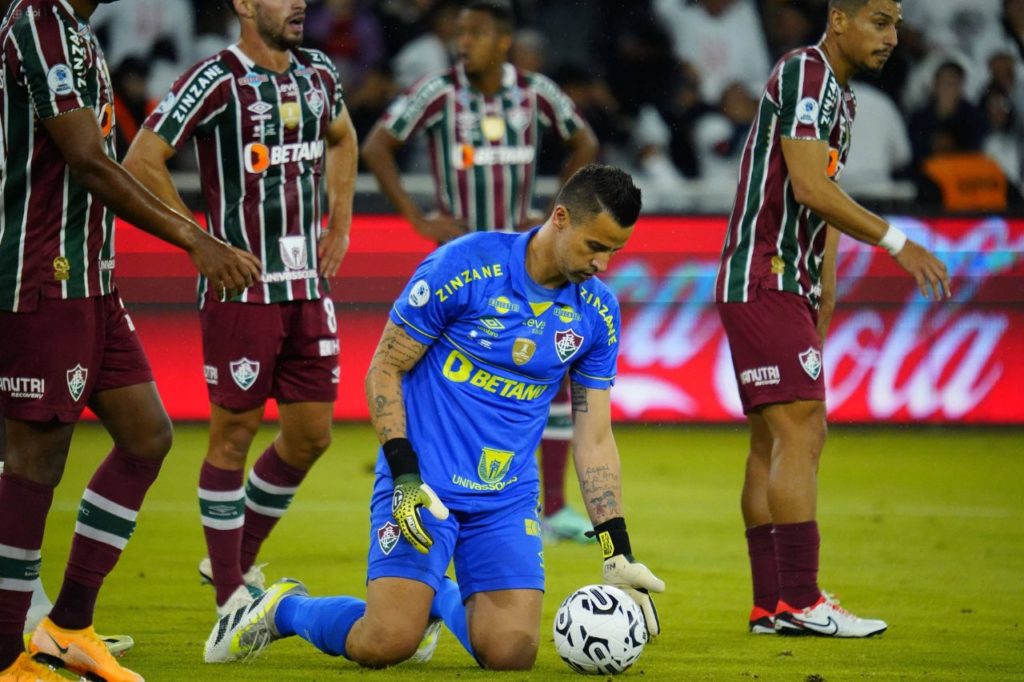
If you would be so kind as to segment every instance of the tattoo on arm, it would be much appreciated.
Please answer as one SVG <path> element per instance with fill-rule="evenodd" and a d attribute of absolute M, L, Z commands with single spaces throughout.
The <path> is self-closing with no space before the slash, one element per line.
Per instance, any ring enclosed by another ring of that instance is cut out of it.
<path fill-rule="evenodd" d="M 584 470 L 581 482 L 581 489 L 589 511 L 597 523 L 622 515 L 619 499 L 620 495 L 620 483 L 618 475 L 606 465 L 598 467 L 588 467 Z"/>
<path fill-rule="evenodd" d="M 401 383 L 403 374 L 412 368 L 418 362 L 425 352 L 427 347 L 417 342 L 400 328 L 389 322 L 379 343 L 366 378 L 366 393 L 373 423 L 379 439 L 382 443 L 395 437 L 402 437 L 406 435 L 405 411 Z"/>
<path fill-rule="evenodd" d="M 587 387 L 575 381 L 570 381 L 571 402 L 573 412 L 580 413 L 587 413 L 589 408 L 587 397 Z"/>

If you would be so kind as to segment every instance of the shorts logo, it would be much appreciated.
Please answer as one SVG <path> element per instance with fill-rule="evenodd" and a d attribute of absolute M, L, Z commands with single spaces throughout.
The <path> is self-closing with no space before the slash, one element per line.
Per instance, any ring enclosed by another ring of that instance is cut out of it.
<path fill-rule="evenodd" d="M 47 83 L 51 91 L 58 96 L 66 95 L 74 92 L 74 87 L 72 81 L 72 73 L 70 67 L 65 64 L 56 64 L 48 71 L 47 78 Z"/>
<path fill-rule="evenodd" d="M 525 533 L 529 536 L 542 537 L 542 530 L 540 524 L 536 519 L 528 518 L 524 519 Z"/>
<path fill-rule="evenodd" d="M 327 325 L 329 330 L 332 335 L 337 333 L 337 320 L 333 302 L 330 298 L 326 297 L 323 299 L 324 313 L 325 311 Z"/>
<path fill-rule="evenodd" d="M 798 355 L 799 360 L 804 370 L 813 380 L 817 380 L 820 376 L 822 364 L 820 352 L 810 346 L 808 349 Z"/>
<path fill-rule="evenodd" d="M 534 355 L 536 348 L 536 343 L 530 339 L 520 337 L 514 341 L 512 349 L 512 356 L 513 360 L 517 366 L 521 366 L 527 363 Z"/>
<path fill-rule="evenodd" d="M 217 367 L 210 365 L 204 365 L 204 374 L 205 382 L 210 385 L 218 385 L 219 376 Z"/>
<path fill-rule="evenodd" d="M 740 383 L 744 385 L 751 384 L 755 386 L 776 385 L 780 383 L 780 372 L 777 365 L 765 366 L 743 370 L 739 375 Z"/>
<path fill-rule="evenodd" d="M 284 236 L 279 238 L 279 251 L 283 262 L 288 270 L 300 270 L 306 268 L 307 254 L 306 242 L 305 237 L 299 235 L 293 235 L 289 236 Z"/>
<path fill-rule="evenodd" d="M 819 108 L 818 102 L 812 97 L 805 97 L 798 102 L 796 109 L 796 117 L 799 122 L 806 125 L 813 125 L 817 123 Z"/>
<path fill-rule="evenodd" d="M 400 537 L 399 526 L 389 521 L 379 528 L 376 532 L 379 546 L 385 555 L 389 555 L 397 544 Z"/>
<path fill-rule="evenodd" d="M 583 345 L 584 337 L 575 333 L 573 329 L 556 331 L 554 338 L 556 352 L 560 360 L 564 363 L 576 354 Z"/>
<path fill-rule="evenodd" d="M 430 295 L 430 286 L 426 280 L 422 279 L 413 284 L 408 297 L 409 304 L 414 307 L 423 307 L 429 301 Z"/>
<path fill-rule="evenodd" d="M 244 357 L 236 361 L 229 362 L 231 374 L 234 381 L 242 390 L 246 391 L 251 388 L 258 376 L 260 368 L 260 363 Z"/>
<path fill-rule="evenodd" d="M 339 341 L 336 339 L 319 339 L 319 353 L 321 357 L 335 356 L 339 354 Z"/>
<path fill-rule="evenodd" d="M 514 452 L 484 447 L 478 464 L 478 468 L 477 472 L 480 479 L 486 483 L 492 484 L 501 481 L 509 471 Z"/>
<path fill-rule="evenodd" d="M 9 394 L 11 398 L 17 398 L 38 399 L 42 398 L 45 392 L 45 381 L 43 378 L 29 377 L 12 377 L 0 376 L 0 391 Z"/>
<path fill-rule="evenodd" d="M 333 367 L 332 370 L 332 375 L 331 384 L 338 384 L 340 379 L 340 367 Z"/>
<path fill-rule="evenodd" d="M 66 371 L 67 385 L 71 396 L 76 403 L 81 397 L 87 384 L 88 369 L 83 367 L 77 363 L 75 367 Z"/>

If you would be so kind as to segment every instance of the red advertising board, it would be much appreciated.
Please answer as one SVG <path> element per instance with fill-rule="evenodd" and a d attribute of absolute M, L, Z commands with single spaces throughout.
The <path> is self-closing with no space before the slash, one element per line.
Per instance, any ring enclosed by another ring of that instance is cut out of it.
<path fill-rule="evenodd" d="M 1024 402 L 1017 394 L 1024 382 L 1024 219 L 891 219 L 913 238 L 939 253 L 952 273 L 954 296 L 949 302 L 930 303 L 917 292 L 913 283 L 883 251 L 843 238 L 839 258 L 839 303 L 824 352 L 830 419 L 844 422 L 1024 423 Z M 616 420 L 729 422 L 741 417 L 727 345 L 711 299 L 726 219 L 719 217 L 643 217 L 630 243 L 603 277 L 621 301 L 623 316 L 618 380 L 612 394 Z M 131 227 L 118 226 L 117 278 L 153 364 L 165 404 L 174 419 L 204 419 L 208 414 L 194 297 L 194 272 L 186 256 Z M 400 219 L 390 216 L 356 216 L 351 250 L 331 288 L 338 315 L 342 357 L 340 394 L 335 413 L 338 419 L 366 419 L 362 380 L 391 303 L 431 244 L 418 236 Z"/>

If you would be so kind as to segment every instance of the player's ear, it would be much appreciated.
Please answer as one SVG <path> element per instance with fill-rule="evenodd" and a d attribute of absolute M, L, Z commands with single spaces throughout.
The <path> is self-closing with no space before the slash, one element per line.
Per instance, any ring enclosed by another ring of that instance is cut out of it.
<path fill-rule="evenodd" d="M 834 7 L 829 9 L 828 14 L 828 30 L 838 36 L 845 32 L 847 23 L 849 18 L 845 12 L 840 7 Z"/>
<path fill-rule="evenodd" d="M 552 221 L 557 228 L 562 229 L 571 226 L 571 219 L 569 209 L 565 206 L 561 204 L 557 204 L 552 213 Z"/>

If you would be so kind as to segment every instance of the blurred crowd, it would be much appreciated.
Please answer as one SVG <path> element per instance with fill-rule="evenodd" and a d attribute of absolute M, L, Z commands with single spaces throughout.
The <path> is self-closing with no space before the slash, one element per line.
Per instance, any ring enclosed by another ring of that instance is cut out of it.
<path fill-rule="evenodd" d="M 548 74 L 571 96 L 600 139 L 602 160 L 631 169 L 643 185 L 648 209 L 685 210 L 693 195 L 679 189 L 696 186 L 704 196 L 733 195 L 740 151 L 774 61 L 791 49 L 816 42 L 822 34 L 829 0 L 511 0 L 518 27 L 512 58 L 519 67 Z M 989 210 L 982 195 L 1003 193 L 1004 204 L 1019 206 L 1024 166 L 1024 0 L 905 0 L 899 48 L 879 79 L 859 78 L 854 85 L 858 103 L 853 149 L 841 182 L 854 195 L 885 198 L 896 187 L 910 187 L 910 199 L 940 203 L 953 210 Z M 458 0 L 307 0 L 306 45 L 326 51 L 342 73 L 347 102 L 361 140 L 394 97 L 423 75 L 450 66 Z M 128 0 L 101 6 L 93 17 L 117 85 L 119 123 L 125 143 L 181 70 L 236 39 L 236 19 L 220 0 Z M 562 158 L 558 145 L 547 145 L 550 155 L 542 155 L 541 174 L 557 175 Z"/>

